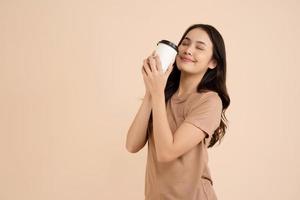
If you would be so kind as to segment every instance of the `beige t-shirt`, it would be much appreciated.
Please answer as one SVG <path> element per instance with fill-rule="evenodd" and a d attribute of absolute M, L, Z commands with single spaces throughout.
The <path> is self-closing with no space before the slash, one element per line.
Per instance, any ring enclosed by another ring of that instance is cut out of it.
<path fill-rule="evenodd" d="M 154 134 L 150 132 L 148 139 L 148 150 L 146 171 L 145 180 L 145 200 L 216 200 L 217 198 L 216 194 L 213 188 L 213 183 L 208 165 L 208 160 L 207 145 L 208 147 L 212 135 L 219 125 L 221 120 L 222 104 L 221 99 L 215 91 L 210 91 L 203 93 L 199 93 L 195 92 L 184 96 L 178 97 L 176 93 L 168 100 L 166 110 L 170 128 L 173 134 L 183 121 L 190 123 L 204 131 L 207 137 L 189 151 L 172 161 L 168 162 L 157 162 L 155 145 L 153 140 Z"/>

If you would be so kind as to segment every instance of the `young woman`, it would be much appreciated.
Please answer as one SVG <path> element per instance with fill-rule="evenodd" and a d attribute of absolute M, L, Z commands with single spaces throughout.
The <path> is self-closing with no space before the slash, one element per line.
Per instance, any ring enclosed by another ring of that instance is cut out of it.
<path fill-rule="evenodd" d="M 174 61 L 164 74 L 162 71 L 159 57 L 154 53 L 144 60 L 142 71 L 146 92 L 141 106 L 127 133 L 126 146 L 128 151 L 134 153 L 139 151 L 148 142 L 148 149 L 145 186 L 145 200 L 216 200 L 217 196 L 213 187 L 213 183 L 208 164 L 208 157 L 207 148 L 213 147 L 216 142 L 220 141 L 225 134 L 226 124 L 225 111 L 231 102 L 226 87 L 226 57 L 224 41 L 221 35 L 213 26 L 205 24 L 196 24 L 191 26 L 186 30 L 178 44 L 178 53 Z"/>

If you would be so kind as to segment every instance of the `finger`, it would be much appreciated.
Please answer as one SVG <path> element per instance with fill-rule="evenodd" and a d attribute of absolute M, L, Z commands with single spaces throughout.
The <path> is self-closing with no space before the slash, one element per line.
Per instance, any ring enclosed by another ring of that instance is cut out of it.
<path fill-rule="evenodd" d="M 174 66 L 174 61 L 175 61 L 174 59 L 168 67 L 166 71 L 167 75 L 168 77 L 172 71 Z"/>
<path fill-rule="evenodd" d="M 147 74 L 145 70 L 144 66 L 142 66 L 141 71 L 143 75 L 147 76 Z"/>
<path fill-rule="evenodd" d="M 144 68 L 142 68 L 142 75 L 145 82 L 147 78 L 148 77 L 146 71 L 145 72 Z"/>
<path fill-rule="evenodd" d="M 151 56 L 149 57 L 149 61 L 152 72 L 157 72 L 158 71 L 157 68 L 156 62 L 154 58 Z"/>
<path fill-rule="evenodd" d="M 168 67 L 167 72 L 167 76 L 169 76 L 172 71 L 174 67 L 174 65 L 172 65 Z"/>
<path fill-rule="evenodd" d="M 151 55 L 154 57 L 156 54 L 156 50 L 154 50 Z"/>
<path fill-rule="evenodd" d="M 154 57 L 155 59 L 158 72 L 162 73 L 163 72 L 161 63 L 159 55 L 157 55 Z"/>
<path fill-rule="evenodd" d="M 145 66 L 146 62 L 145 58 L 143 61 L 142 69 L 141 67 L 142 74 L 144 71 L 147 76 L 147 73 L 144 66 Z"/>
<path fill-rule="evenodd" d="M 151 76 L 151 72 L 150 67 L 146 58 L 144 61 L 143 67 L 145 71 L 147 76 Z"/>
<path fill-rule="evenodd" d="M 144 70 L 144 66 L 142 70 L 142 75 L 146 85 L 147 82 L 148 84 L 149 77 L 145 69 Z"/>

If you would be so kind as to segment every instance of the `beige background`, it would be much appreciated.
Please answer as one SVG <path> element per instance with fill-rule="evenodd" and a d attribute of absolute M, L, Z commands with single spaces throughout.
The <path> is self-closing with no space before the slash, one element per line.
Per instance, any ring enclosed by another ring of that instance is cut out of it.
<path fill-rule="evenodd" d="M 229 127 L 226 136 L 221 145 L 209 150 L 211 170 L 219 200 L 245 200 L 262 199 L 267 200 L 300 199 L 300 170 L 299 149 L 297 145 L 300 139 L 298 123 L 300 91 L 297 79 L 300 73 L 299 48 L 299 11 L 300 4 L 298 0 L 274 1 L 173 1 L 120 1 L 87 1 L 46 1 L 32 0 L 26 1 L 0 0 L 0 200 L 78 200 L 115 199 L 138 200 L 143 199 L 146 158 L 146 147 L 137 154 L 131 154 L 125 151 L 125 139 L 128 128 L 140 105 L 144 92 L 144 86 L 141 72 L 142 60 L 149 55 L 159 39 L 168 39 L 177 43 L 187 27 L 195 23 L 206 23 L 214 25 L 222 34 L 226 43 L 228 66 L 228 90 L 232 101 L 227 113 Z"/>

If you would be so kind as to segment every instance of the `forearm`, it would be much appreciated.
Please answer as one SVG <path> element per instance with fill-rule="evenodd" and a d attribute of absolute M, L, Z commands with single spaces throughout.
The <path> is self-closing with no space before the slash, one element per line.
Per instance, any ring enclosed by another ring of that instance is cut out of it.
<path fill-rule="evenodd" d="M 169 155 L 169 153 L 171 150 L 173 143 L 173 135 L 170 128 L 167 116 L 166 108 L 165 103 L 165 99 L 164 95 L 158 95 L 153 97 L 152 101 L 153 113 L 153 130 L 157 156 L 158 160 L 166 160 Z"/>
<path fill-rule="evenodd" d="M 126 147 L 128 151 L 133 153 L 139 151 L 145 144 L 147 140 L 147 129 L 150 116 L 151 112 L 152 105 L 151 96 L 147 95 L 145 95 L 142 104 L 139 109 L 128 131 L 126 141 Z"/>

